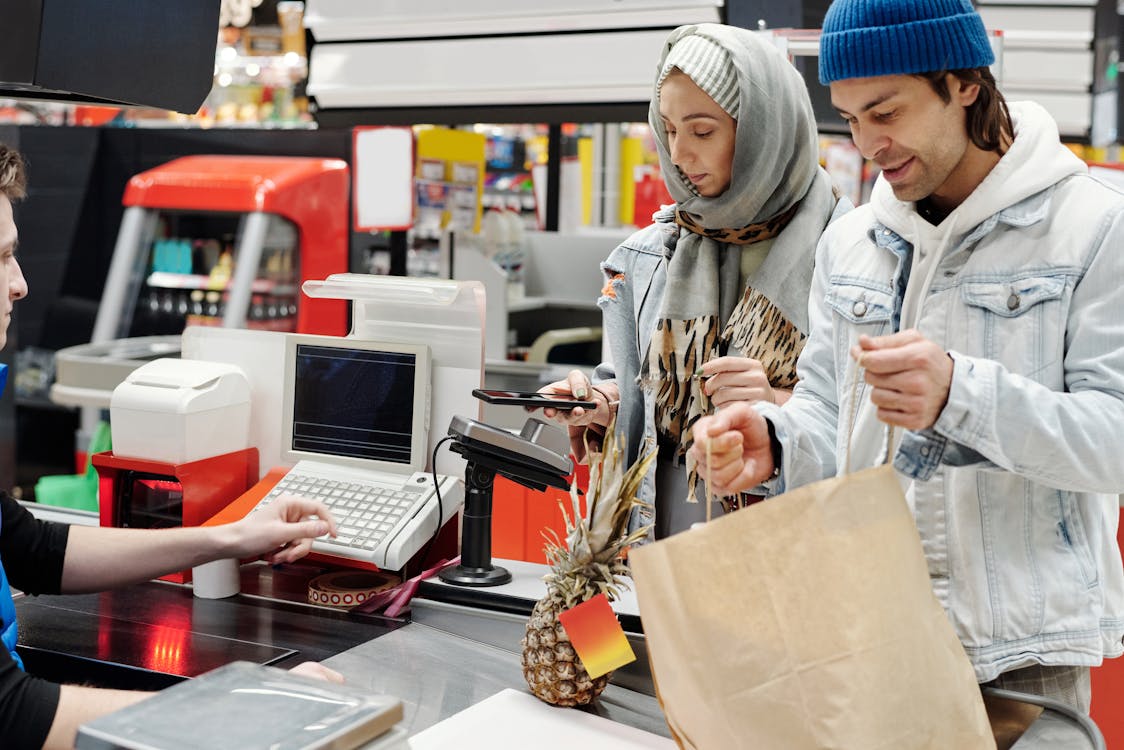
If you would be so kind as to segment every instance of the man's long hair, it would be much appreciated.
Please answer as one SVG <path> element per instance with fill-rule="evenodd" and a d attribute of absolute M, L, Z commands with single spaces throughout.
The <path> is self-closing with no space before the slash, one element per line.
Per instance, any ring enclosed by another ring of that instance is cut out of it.
<path fill-rule="evenodd" d="M 967 133 L 973 144 L 982 150 L 1003 153 L 1006 145 L 1014 135 L 1013 126 L 1007 104 L 989 68 L 976 68 L 924 73 L 918 76 L 928 81 L 933 89 L 946 104 L 952 100 L 946 76 L 950 73 L 965 84 L 979 84 L 979 93 L 976 99 L 967 109 Z"/>
<path fill-rule="evenodd" d="M 27 179 L 23 158 L 19 152 L 0 143 L 0 193 L 13 202 L 26 196 Z"/>

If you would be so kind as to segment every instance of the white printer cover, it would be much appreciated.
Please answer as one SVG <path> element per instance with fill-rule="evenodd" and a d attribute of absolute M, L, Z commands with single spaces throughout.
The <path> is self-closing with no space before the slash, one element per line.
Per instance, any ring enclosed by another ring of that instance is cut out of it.
<path fill-rule="evenodd" d="M 133 371 L 114 391 L 111 400 L 111 420 L 113 410 L 123 409 L 171 413 L 189 413 L 219 409 L 249 402 L 250 396 L 249 382 L 241 368 L 231 364 L 172 358 L 163 358 L 149 362 Z"/>

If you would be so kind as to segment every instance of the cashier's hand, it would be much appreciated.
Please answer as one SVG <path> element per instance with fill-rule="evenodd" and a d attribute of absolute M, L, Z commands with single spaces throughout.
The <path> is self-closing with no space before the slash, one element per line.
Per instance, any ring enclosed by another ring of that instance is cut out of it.
<path fill-rule="evenodd" d="M 877 408 L 878 419 L 886 424 L 903 427 L 908 430 L 923 430 L 933 426 L 947 403 L 954 367 L 953 359 L 943 349 L 916 330 L 912 329 L 890 335 L 877 337 L 860 336 L 858 343 L 850 352 L 865 370 L 864 379 L 871 386 L 870 399 Z"/>
<path fill-rule="evenodd" d="M 773 476 L 774 468 L 773 452 L 767 424 L 763 416 L 745 401 L 732 403 L 714 415 L 701 417 L 692 427 L 693 444 L 690 452 L 697 463 L 699 475 L 708 482 L 711 491 L 724 496 L 733 495 L 755 487 Z"/>
<path fill-rule="evenodd" d="M 300 664 L 290 669 L 290 672 L 325 681 L 338 684 L 343 684 L 345 680 L 342 674 L 331 669 L 318 662 L 308 661 Z"/>
<path fill-rule="evenodd" d="M 595 409 L 589 410 L 579 407 L 572 410 L 563 410 L 547 407 L 543 409 L 544 416 L 567 427 L 572 451 L 578 462 L 584 462 L 588 445 L 591 450 L 600 450 L 601 440 L 608 425 L 612 423 L 620 398 L 619 386 L 613 381 L 605 381 L 594 387 L 583 372 L 573 369 L 564 380 L 555 382 L 541 388 L 540 392 L 572 395 L 576 398 L 594 401 L 597 405 Z"/>
<path fill-rule="evenodd" d="M 301 558 L 309 552 L 313 539 L 328 534 L 335 537 L 338 532 L 336 523 L 329 510 L 322 502 L 293 495 L 282 495 L 269 505 L 228 526 L 234 537 L 232 551 L 227 557 L 243 558 L 261 555 L 271 564 L 288 563 Z"/>

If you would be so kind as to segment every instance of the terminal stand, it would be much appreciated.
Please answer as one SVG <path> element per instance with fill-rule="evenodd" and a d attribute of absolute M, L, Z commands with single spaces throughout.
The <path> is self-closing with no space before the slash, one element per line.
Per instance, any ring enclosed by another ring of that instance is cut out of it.
<path fill-rule="evenodd" d="M 440 578 L 448 583 L 466 586 L 493 586 L 507 583 L 512 580 L 511 573 L 505 568 L 491 565 L 491 535 L 492 489 L 496 471 L 469 460 L 465 470 L 465 500 L 462 517 L 461 563 L 454 567 L 447 567 L 439 573 Z"/>
<path fill-rule="evenodd" d="M 441 570 L 439 577 L 448 584 L 477 587 L 502 585 L 512 580 L 511 573 L 505 568 L 491 564 L 492 493 L 494 480 L 497 473 L 523 486 L 540 491 L 549 486 L 564 489 L 568 487 L 567 477 L 542 466 L 535 466 L 513 460 L 485 444 L 467 439 L 451 427 L 449 433 L 452 438 L 451 450 L 466 458 L 465 481 L 465 500 L 462 515 L 461 564 Z"/>

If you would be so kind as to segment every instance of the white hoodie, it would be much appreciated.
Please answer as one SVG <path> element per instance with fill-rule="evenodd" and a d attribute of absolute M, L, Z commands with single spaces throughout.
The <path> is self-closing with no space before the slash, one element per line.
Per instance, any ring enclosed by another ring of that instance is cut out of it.
<path fill-rule="evenodd" d="M 910 280 L 903 303 L 901 331 L 917 325 L 920 304 L 930 285 L 929 280 L 940 258 L 984 221 L 1003 210 L 1050 187 L 1070 175 L 1088 172 L 1086 165 L 1059 142 L 1059 134 L 1054 119 L 1034 101 L 1009 104 L 1016 127 L 1015 139 L 1009 150 L 971 194 L 938 225 L 932 225 L 917 213 L 914 202 L 904 202 L 896 198 L 889 183 L 879 176 L 872 191 L 871 204 L 876 220 L 912 244 L 914 248 Z"/>
<path fill-rule="evenodd" d="M 870 204 L 851 211 L 828 227 L 819 246 L 809 308 L 810 336 L 797 366 L 801 381 L 784 408 L 762 403 L 756 407 L 772 422 L 782 447 L 783 471 L 771 488 L 775 493 L 843 471 L 849 446 L 852 471 L 880 463 L 886 454 L 887 427 L 880 421 L 848 353 L 860 336 L 892 333 L 899 251 L 914 247 L 899 329 L 913 327 L 953 356 L 954 371 L 948 402 L 932 430 L 897 431 L 894 458 L 919 530 L 934 592 L 946 608 L 981 682 L 1029 663 L 1092 665 L 1124 651 L 1124 576 L 1116 535 L 1124 468 L 1124 260 L 1124 195 L 1089 176 L 1085 165 L 1059 142 L 1056 126 L 1042 107 L 1026 103 L 1010 105 L 1016 133 L 1012 146 L 972 194 L 937 227 L 930 226 L 880 178 Z"/>
<path fill-rule="evenodd" d="M 928 295 L 940 263 L 982 224 L 1005 209 L 1042 192 L 1070 175 L 1088 173 L 1088 167 L 1060 142 L 1057 127 L 1051 116 L 1034 101 L 1008 104 L 1015 126 L 1015 139 L 1007 152 L 974 191 L 938 225 L 932 225 L 917 213 L 914 203 L 897 200 L 889 183 L 881 176 L 876 180 L 869 205 L 877 222 L 913 246 L 909 279 L 902 305 L 900 330 L 917 328 L 946 348 L 956 348 L 955 331 L 951 341 L 946 341 L 942 332 L 922 323 L 922 302 Z M 872 460 L 886 456 L 885 438 L 894 437 L 896 446 L 902 435 L 900 430 L 888 431 L 886 425 L 878 421 L 874 409 L 862 409 L 856 416 L 853 451 L 857 466 L 870 465 Z M 878 447 L 873 457 L 860 446 Z"/>

